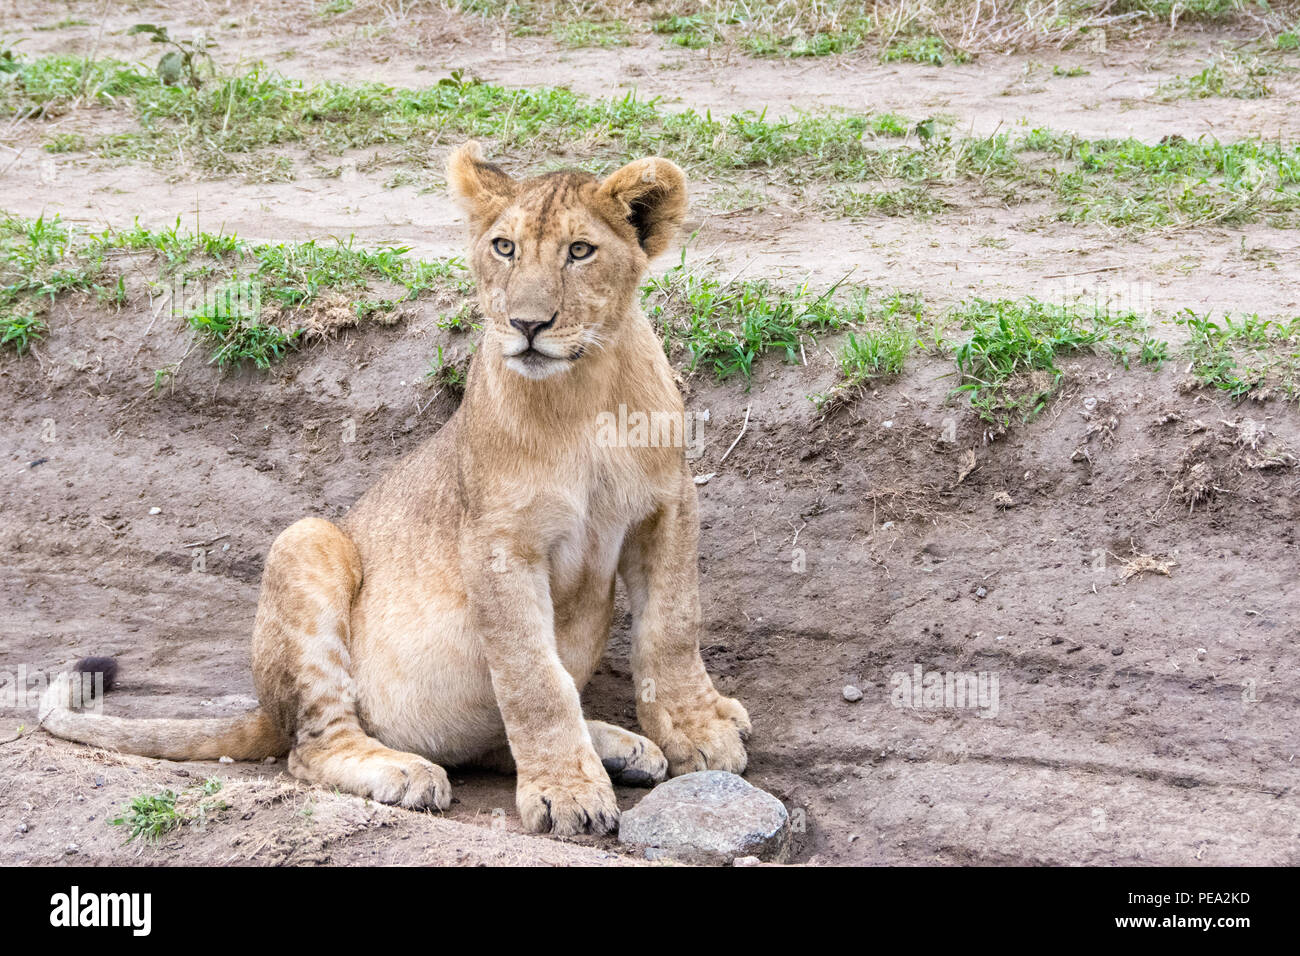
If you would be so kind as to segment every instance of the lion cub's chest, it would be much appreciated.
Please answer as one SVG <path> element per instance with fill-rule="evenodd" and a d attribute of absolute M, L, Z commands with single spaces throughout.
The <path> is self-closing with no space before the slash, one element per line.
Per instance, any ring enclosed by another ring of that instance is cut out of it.
<path fill-rule="evenodd" d="M 564 488 L 558 489 L 557 519 L 548 553 L 552 595 L 557 604 L 593 589 L 607 593 L 617 568 L 620 552 L 628 530 L 650 515 L 655 509 L 660 490 L 646 472 L 635 454 L 620 448 L 594 449 Z"/>

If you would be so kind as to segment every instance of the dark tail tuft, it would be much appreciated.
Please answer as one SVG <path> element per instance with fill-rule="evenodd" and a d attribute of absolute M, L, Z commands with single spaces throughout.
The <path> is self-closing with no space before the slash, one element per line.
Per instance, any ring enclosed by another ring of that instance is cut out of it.
<path fill-rule="evenodd" d="M 104 693 L 112 690 L 116 683 L 118 672 L 118 663 L 114 657 L 87 657 L 78 661 L 73 668 L 74 672 L 90 674 L 103 674 L 103 687 Z"/>

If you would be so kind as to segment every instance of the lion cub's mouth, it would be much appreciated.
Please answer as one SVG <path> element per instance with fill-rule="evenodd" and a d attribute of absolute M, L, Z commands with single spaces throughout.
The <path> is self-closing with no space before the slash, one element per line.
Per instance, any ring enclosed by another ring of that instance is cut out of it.
<path fill-rule="evenodd" d="M 530 379 L 543 379 L 565 369 L 583 353 L 581 348 L 571 355 L 563 356 L 555 356 L 530 346 L 520 352 L 506 357 L 506 367 Z"/>

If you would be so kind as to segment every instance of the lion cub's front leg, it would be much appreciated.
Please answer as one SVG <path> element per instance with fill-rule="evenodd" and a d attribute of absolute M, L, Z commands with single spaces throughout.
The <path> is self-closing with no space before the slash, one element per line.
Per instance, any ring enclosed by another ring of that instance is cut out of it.
<path fill-rule="evenodd" d="M 638 718 L 644 732 L 664 750 L 672 776 L 707 768 L 742 773 L 748 761 L 743 741 L 752 727 L 745 709 L 738 701 L 718 694 L 705 668 L 699 651 L 700 606 L 698 592 L 698 505 L 692 477 L 684 471 L 680 493 L 629 534 L 620 559 L 620 571 L 626 586 L 633 616 L 631 663 L 636 686 Z"/>
<path fill-rule="evenodd" d="M 471 533 L 463 540 L 462 555 L 471 622 L 484 647 L 495 694 L 517 771 L 517 807 L 527 830 L 567 835 L 584 832 L 603 834 L 616 830 L 619 813 L 612 784 L 592 741 L 572 676 L 565 669 L 557 652 L 547 571 L 543 560 L 529 548 L 489 534 Z"/>

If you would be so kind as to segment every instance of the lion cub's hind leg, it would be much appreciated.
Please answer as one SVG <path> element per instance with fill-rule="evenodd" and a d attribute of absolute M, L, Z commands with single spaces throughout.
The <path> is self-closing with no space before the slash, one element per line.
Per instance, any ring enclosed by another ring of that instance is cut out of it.
<path fill-rule="evenodd" d="M 319 519 L 304 519 L 287 528 L 276 540 L 269 552 L 263 578 L 252 647 L 254 676 L 261 704 L 294 741 L 288 762 L 289 771 L 300 779 L 404 807 L 448 809 L 451 800 L 450 785 L 445 770 L 420 756 L 391 749 L 365 733 L 358 718 L 349 647 L 351 607 L 361 585 L 361 562 L 353 542 L 333 524 Z"/>

